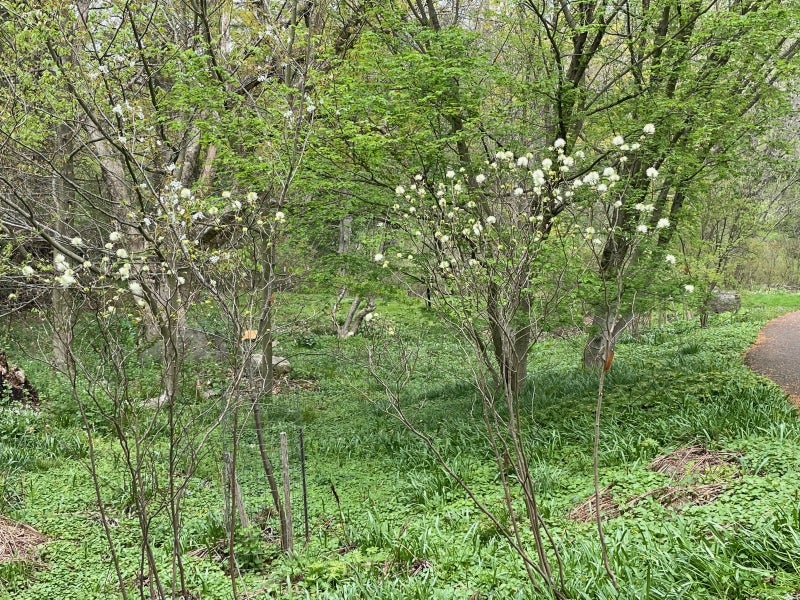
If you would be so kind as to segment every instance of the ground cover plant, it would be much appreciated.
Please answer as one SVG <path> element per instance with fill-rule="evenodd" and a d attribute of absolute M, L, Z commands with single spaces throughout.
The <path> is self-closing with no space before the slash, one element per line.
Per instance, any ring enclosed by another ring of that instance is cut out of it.
<path fill-rule="evenodd" d="M 616 592 L 600 563 L 594 516 L 591 451 L 597 376 L 580 367 L 583 337 L 555 338 L 536 345 L 531 363 L 537 365 L 524 398 L 527 440 L 540 507 L 562 556 L 570 598 L 786 598 L 799 589 L 800 483 L 800 431 L 795 412 L 775 386 L 743 368 L 741 357 L 766 317 L 798 303 L 795 294 L 748 295 L 740 313 L 715 316 L 705 330 L 683 318 L 623 338 L 607 380 L 600 453 L 603 515 L 610 563 L 619 585 Z M 302 515 L 297 429 L 304 428 L 310 541 L 288 556 L 283 554 L 252 428 L 243 432 L 238 475 L 251 525 L 235 539 L 240 597 L 391 598 L 531 598 L 518 557 L 510 551 L 496 524 L 481 513 L 424 447 L 387 413 L 379 388 L 364 370 L 362 356 L 371 342 L 391 343 L 399 336 L 414 337 L 424 359 L 405 390 L 416 422 L 436 436 L 450 467 L 502 517 L 502 495 L 487 440 L 480 433 L 481 413 L 455 344 L 449 343 L 423 308 L 406 304 L 389 306 L 370 321 L 365 335 L 341 340 L 332 335 L 310 332 L 284 343 L 296 369 L 294 376 L 314 385 L 286 385 L 264 409 L 271 440 L 286 430 L 294 441 L 291 456 L 295 515 Z M 35 528 L 46 541 L 32 557 L 3 564 L 2 594 L 10 598 L 119 598 L 109 561 L 102 519 L 113 529 L 117 552 L 132 597 L 148 596 L 146 583 L 134 578 L 141 557 L 129 486 L 120 475 L 121 455 L 110 434 L 96 427 L 95 453 L 106 505 L 100 514 L 88 472 L 86 439 L 65 386 L 30 355 L 20 358 L 43 398 L 40 409 L 5 403 L 2 408 L 2 515 Z M 190 594 L 202 598 L 232 598 L 222 511 L 223 483 L 215 455 L 222 447 L 220 434 L 186 485 L 181 536 Z M 171 538 L 168 520 L 156 513 L 151 526 L 155 540 Z M 35 339 L 37 324 L 32 316 L 14 336 L 19 341 Z M 156 544 L 157 559 L 168 573 L 170 551 Z M 297 518 L 294 536 L 302 540 L 302 519 Z"/>

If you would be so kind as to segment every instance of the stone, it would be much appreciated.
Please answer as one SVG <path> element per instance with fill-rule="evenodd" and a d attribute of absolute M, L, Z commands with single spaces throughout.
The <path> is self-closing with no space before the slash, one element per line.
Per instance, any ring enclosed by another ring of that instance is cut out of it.
<path fill-rule="evenodd" d="M 287 358 L 274 355 L 272 356 L 273 376 L 278 377 L 287 375 L 291 370 L 291 366 Z M 260 353 L 255 353 L 251 355 L 252 365 L 255 371 L 261 375 L 265 375 L 264 355 Z"/>
<path fill-rule="evenodd" d="M 717 314 L 725 312 L 737 312 L 741 307 L 741 302 L 740 295 L 734 291 L 714 290 L 708 304 L 709 311 Z"/>

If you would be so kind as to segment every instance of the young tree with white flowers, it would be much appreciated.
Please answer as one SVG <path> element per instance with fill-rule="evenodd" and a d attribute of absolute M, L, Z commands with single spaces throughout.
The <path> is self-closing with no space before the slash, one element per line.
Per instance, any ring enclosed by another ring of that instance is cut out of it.
<path fill-rule="evenodd" d="M 40 289 L 80 318 L 80 340 L 98 354 L 105 372 L 95 370 L 70 335 L 75 321 L 62 319 L 60 309 L 51 312 L 56 341 L 56 363 L 69 379 L 90 440 L 96 418 L 112 427 L 123 455 L 141 531 L 141 580 L 149 582 L 151 598 L 187 594 L 180 536 L 183 492 L 214 429 L 226 423 L 234 449 L 241 433 L 233 414 L 253 415 L 260 454 L 286 551 L 291 539 L 272 464 L 260 405 L 273 393 L 272 347 L 277 333 L 273 321 L 281 246 L 291 215 L 294 184 L 316 114 L 311 82 L 330 57 L 326 49 L 340 43 L 349 45 L 348 12 L 298 1 L 250 4 L 223 2 L 186 3 L 158 0 L 134 6 L 127 2 L 78 2 L 69 8 L 58 3 L 0 2 L 3 63 L 0 120 L 5 150 L 0 178 L 0 220 L 48 244 L 51 253 L 17 265 L 16 279 L 24 286 Z M 232 373 L 221 402 L 211 401 L 206 408 L 215 415 L 202 427 L 192 428 L 199 416 L 192 402 L 196 383 L 182 367 L 198 342 L 188 329 L 192 309 L 204 302 L 212 302 L 221 315 L 218 333 L 225 341 L 221 363 Z M 143 387 L 129 385 L 130 374 L 145 357 L 151 345 L 160 377 L 152 402 L 137 396 Z M 162 514 L 168 514 L 172 533 L 169 574 L 160 565 L 149 524 Z M 131 578 L 115 559 L 121 594 Z M 161 440 L 166 432 L 168 460 L 163 464 Z M 104 506 L 97 472 L 91 471 L 97 482 L 98 506 Z M 260 350 L 263 355 L 259 371 L 250 367 Z M 236 564 L 231 550 L 231 579 L 235 589 Z M 110 551 L 114 553 L 113 531 L 106 527 Z M 132 353 L 131 330 L 140 332 Z M 157 481 L 146 475 L 167 469 Z"/>
<path fill-rule="evenodd" d="M 587 164 L 584 151 L 566 152 L 564 140 L 559 138 L 548 149 L 521 154 L 501 150 L 480 172 L 470 173 L 462 169 L 448 169 L 441 180 L 418 175 L 396 187 L 396 199 L 387 218 L 394 230 L 403 233 L 373 259 L 386 268 L 430 282 L 433 306 L 472 350 L 470 356 L 487 430 L 505 492 L 505 507 L 510 516 L 508 528 L 499 527 L 522 559 L 533 587 L 563 597 L 564 575 L 552 537 L 539 510 L 530 467 L 530 457 L 523 439 L 530 422 L 521 415 L 530 349 L 547 330 L 546 322 L 579 291 L 580 283 L 598 274 L 604 259 L 604 248 L 612 244 L 626 249 L 616 267 L 620 280 L 632 277 L 643 254 L 654 251 L 659 233 L 670 226 L 665 217 L 650 226 L 653 205 L 631 191 L 642 185 L 630 179 L 620 167 L 632 160 L 641 160 L 642 146 L 655 131 L 654 125 L 646 125 L 640 142 L 628 144 L 616 136 L 607 149 L 608 167 Z M 390 411 L 425 442 L 447 469 L 447 463 L 430 434 L 419 430 L 403 405 L 402 392 L 382 379 L 390 404 Z M 615 287 L 604 285 L 605 299 L 612 307 L 619 306 L 624 289 L 621 283 Z M 512 498 L 520 494 L 524 500 L 527 534 L 523 534 Z M 470 488 L 457 479 L 483 510 L 489 512 Z M 672 260 L 664 260 L 664 278 L 674 280 L 669 274 Z M 650 166 L 647 179 L 653 186 L 658 174 Z M 377 353 L 373 353 L 373 371 L 380 379 Z M 534 538 L 530 547 L 523 540 L 528 533 Z M 619 225 L 623 217 L 632 228 Z"/>

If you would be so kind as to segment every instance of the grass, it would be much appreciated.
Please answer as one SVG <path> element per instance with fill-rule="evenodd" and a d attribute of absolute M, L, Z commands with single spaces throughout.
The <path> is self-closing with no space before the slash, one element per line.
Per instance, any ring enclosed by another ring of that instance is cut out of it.
<path fill-rule="evenodd" d="M 742 367 L 741 356 L 765 320 L 785 310 L 800 308 L 800 295 L 765 293 L 744 295 L 740 313 L 714 316 L 706 330 L 683 320 L 641 332 L 620 344 L 607 382 L 601 446 L 601 485 L 607 486 L 621 513 L 605 522 L 612 566 L 620 585 L 616 592 L 598 561 L 598 540 L 593 524 L 573 521 L 568 514 L 592 493 L 591 456 L 595 377 L 579 368 L 581 339 L 548 340 L 533 348 L 530 386 L 523 403 L 524 429 L 542 509 L 563 557 L 572 598 L 669 599 L 787 599 L 800 588 L 800 422 L 778 388 Z M 238 476 L 257 528 L 243 533 L 237 541 L 244 593 L 253 598 L 538 598 L 528 590 L 520 564 L 490 521 L 478 511 L 420 443 L 386 413 L 383 398 L 362 367 L 365 348 L 370 338 L 386 350 L 386 373 L 396 372 L 395 335 L 413 339 L 422 358 L 402 397 L 409 414 L 437 441 L 454 471 L 464 478 L 501 520 L 507 519 L 464 356 L 431 315 L 398 302 L 383 308 L 365 336 L 337 342 L 320 324 L 286 332 L 280 347 L 293 362 L 295 377 L 315 380 L 315 387 L 286 390 L 264 407 L 274 457 L 280 430 L 290 434 L 296 536 L 302 546 L 292 557 L 282 556 L 270 531 L 276 522 L 263 510 L 270 505 L 251 427 L 243 432 Z M 64 383 L 32 360 L 23 366 L 44 393 L 41 412 L 5 405 L 0 408 L 0 513 L 35 526 L 52 541 L 43 546 L 37 567 L 0 569 L 0 598 L 118 598 L 88 473 L 86 437 Z M 187 555 L 189 588 L 198 598 L 232 598 L 218 542 L 223 530 L 219 456 L 230 431 L 221 429 L 188 483 L 181 537 Z M 735 453 L 736 464 L 697 475 L 687 485 L 721 485 L 723 493 L 707 504 L 669 508 L 648 493 L 676 482 L 650 469 L 652 459 L 688 445 Z M 137 529 L 116 443 L 98 418 L 95 429 L 104 499 L 124 571 L 133 592 L 138 561 Z M 311 541 L 303 548 L 297 432 L 301 426 L 305 431 Z M 209 406 L 189 393 L 195 377 L 223 380 L 220 372 L 193 371 L 186 390 L 193 416 Z M 136 373 L 144 395 L 157 367 L 144 364 Z M 168 540 L 167 521 L 160 515 L 152 522 L 155 539 Z M 159 542 L 156 555 L 167 569 L 168 546 Z M 38 333 L 33 320 L 27 336 Z"/>

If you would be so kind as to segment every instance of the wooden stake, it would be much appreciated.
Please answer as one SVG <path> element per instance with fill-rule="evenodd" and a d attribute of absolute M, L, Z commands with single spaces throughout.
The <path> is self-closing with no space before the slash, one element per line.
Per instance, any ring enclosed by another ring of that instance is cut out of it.
<path fill-rule="evenodd" d="M 285 523 L 283 524 L 285 531 L 286 551 L 290 553 L 293 551 L 293 533 L 290 490 L 289 463 L 289 458 L 287 436 L 285 432 L 280 432 L 282 474 L 283 472 L 284 509 Z"/>
<path fill-rule="evenodd" d="M 307 482 L 306 477 L 305 451 L 304 444 L 304 431 L 301 426 L 299 429 L 299 443 L 301 467 L 302 490 L 303 498 L 303 514 L 304 522 L 305 544 L 309 544 L 310 538 L 308 508 Z"/>

